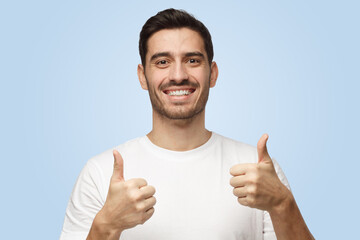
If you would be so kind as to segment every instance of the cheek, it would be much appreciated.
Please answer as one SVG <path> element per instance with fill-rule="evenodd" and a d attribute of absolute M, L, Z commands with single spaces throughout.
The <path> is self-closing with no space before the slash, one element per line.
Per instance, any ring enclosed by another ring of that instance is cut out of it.
<path fill-rule="evenodd" d="M 148 76 L 147 74 L 149 85 L 150 85 L 154 88 L 158 88 L 166 79 L 167 78 L 167 74 L 166 71 L 151 71 L 153 72 L 149 72 Z"/>
<path fill-rule="evenodd" d="M 210 72 L 205 70 L 201 68 L 196 68 L 198 69 L 192 69 L 191 74 L 194 77 L 192 78 L 197 80 L 195 81 L 198 81 L 200 85 L 207 85 L 209 82 L 210 76 Z"/>

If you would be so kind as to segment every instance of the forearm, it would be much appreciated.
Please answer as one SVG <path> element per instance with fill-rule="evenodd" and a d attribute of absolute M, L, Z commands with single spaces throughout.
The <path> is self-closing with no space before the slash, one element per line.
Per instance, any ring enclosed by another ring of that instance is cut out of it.
<path fill-rule="evenodd" d="M 290 191 L 289 194 L 282 204 L 270 211 L 269 211 L 275 232 L 278 240 L 289 240 L 287 239 L 295 240 L 299 239 L 300 240 L 313 240 L 314 238 L 308 228 L 295 201 L 293 196 Z"/>
<path fill-rule="evenodd" d="M 105 240 L 119 240 L 121 233 L 121 231 L 112 229 L 108 223 L 105 220 L 104 216 L 103 216 L 101 210 L 95 217 L 88 235 L 87 240 L 100 240 L 98 239 Z"/>

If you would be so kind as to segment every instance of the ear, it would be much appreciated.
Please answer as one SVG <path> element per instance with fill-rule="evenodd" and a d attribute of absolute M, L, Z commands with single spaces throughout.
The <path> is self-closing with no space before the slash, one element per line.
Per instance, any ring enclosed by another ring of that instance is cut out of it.
<path fill-rule="evenodd" d="M 145 70 L 142 64 L 138 64 L 137 73 L 139 81 L 141 86 L 144 90 L 148 90 L 147 82 L 145 76 L 145 72 L 144 72 Z"/>
<path fill-rule="evenodd" d="M 214 60 L 211 64 L 211 71 L 210 82 L 210 86 L 211 88 L 215 86 L 216 84 L 216 83 L 218 76 L 218 69 L 217 65 L 215 61 Z"/>

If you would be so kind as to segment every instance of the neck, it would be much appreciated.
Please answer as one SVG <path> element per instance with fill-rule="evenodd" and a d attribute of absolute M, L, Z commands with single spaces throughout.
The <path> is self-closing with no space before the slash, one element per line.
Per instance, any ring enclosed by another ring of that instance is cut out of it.
<path fill-rule="evenodd" d="M 202 145 L 208 141 L 211 136 L 211 132 L 205 129 L 205 110 L 190 119 L 169 119 L 163 116 L 161 116 L 155 111 L 153 111 L 153 128 L 151 132 L 147 135 L 151 142 L 158 146 L 169 150 L 178 151 L 185 151 L 193 149 L 198 147 Z"/>

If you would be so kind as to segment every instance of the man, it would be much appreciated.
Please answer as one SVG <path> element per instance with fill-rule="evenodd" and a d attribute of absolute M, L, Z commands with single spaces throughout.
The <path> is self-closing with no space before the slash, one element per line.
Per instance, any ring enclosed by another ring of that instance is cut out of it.
<path fill-rule="evenodd" d="M 150 18 L 145 24 L 140 34 L 139 48 L 142 64 L 138 65 L 138 77 L 142 88 L 148 90 L 153 109 L 153 130 L 146 136 L 137 138 L 92 158 L 86 165 L 80 175 L 73 191 L 67 210 L 61 239 L 137 239 L 277 239 L 313 239 L 305 223 L 290 191 L 285 177 L 277 163 L 271 159 L 267 151 L 266 144 L 268 138 L 266 134 L 261 137 L 256 148 L 221 136 L 205 129 L 205 108 L 210 88 L 215 86 L 218 74 L 217 64 L 213 61 L 213 49 L 210 34 L 204 25 L 186 12 L 172 9 L 167 9 Z"/>

